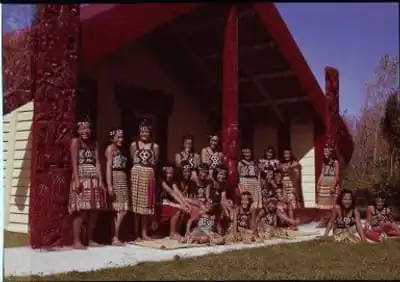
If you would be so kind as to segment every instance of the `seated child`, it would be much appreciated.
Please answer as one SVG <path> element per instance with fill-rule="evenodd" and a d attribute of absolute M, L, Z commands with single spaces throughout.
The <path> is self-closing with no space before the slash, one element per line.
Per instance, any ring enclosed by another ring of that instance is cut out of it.
<path fill-rule="evenodd" d="M 367 211 L 367 217 L 365 229 L 365 236 L 369 239 L 376 242 L 382 241 L 381 240 L 386 237 L 396 237 L 400 236 L 400 232 L 398 228 L 393 219 L 390 208 L 387 207 L 386 202 L 386 196 L 382 193 L 378 193 L 375 197 L 373 205 L 368 206 Z"/>
<path fill-rule="evenodd" d="M 214 171 L 211 178 L 212 184 L 210 190 L 210 195 L 208 195 L 208 198 L 213 204 L 220 205 L 222 209 L 221 217 L 228 217 L 230 213 L 230 210 L 233 206 L 233 202 L 227 198 L 226 188 L 226 184 L 228 173 L 228 169 L 222 165 L 218 165 Z"/>
<path fill-rule="evenodd" d="M 170 239 L 179 239 L 180 237 L 178 230 L 178 226 L 181 224 L 184 213 L 189 213 L 191 208 L 190 204 L 188 203 L 186 199 L 181 192 L 178 187 L 179 187 L 174 179 L 175 173 L 174 167 L 170 164 L 163 166 L 162 171 L 161 185 L 162 189 L 162 197 L 163 199 L 161 209 L 161 222 L 164 221 L 169 220 L 170 224 Z"/>
<path fill-rule="evenodd" d="M 230 226 L 228 230 L 228 234 L 225 236 L 226 242 L 234 243 L 235 242 L 243 242 L 247 243 L 254 242 L 256 238 L 255 235 L 255 228 L 256 210 L 255 208 L 251 208 L 252 204 L 252 198 L 250 193 L 246 191 L 241 193 L 240 205 L 236 208 L 231 210 L 230 217 Z"/>
<path fill-rule="evenodd" d="M 193 217 L 187 221 L 186 232 L 185 238 L 181 242 L 192 244 L 203 244 L 220 245 L 226 243 L 223 237 L 219 235 L 216 231 L 218 229 L 219 221 L 218 217 L 221 212 L 219 206 L 215 205 L 208 201 L 205 205 L 205 210 L 203 210 L 198 220 L 195 228 L 191 232 L 191 227 L 194 221 Z"/>

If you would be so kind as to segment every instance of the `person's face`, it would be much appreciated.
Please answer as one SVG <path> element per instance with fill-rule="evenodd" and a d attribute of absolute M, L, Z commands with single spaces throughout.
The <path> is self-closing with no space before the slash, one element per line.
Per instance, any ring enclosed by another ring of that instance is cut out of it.
<path fill-rule="evenodd" d="M 290 160 L 292 155 L 291 151 L 289 150 L 285 150 L 283 153 L 283 158 L 286 160 Z"/>
<path fill-rule="evenodd" d="M 192 149 L 193 143 L 192 139 L 185 139 L 183 142 L 183 146 L 185 151 L 190 151 Z"/>
<path fill-rule="evenodd" d="M 139 135 L 141 140 L 146 141 L 150 139 L 150 131 L 149 127 L 145 126 L 144 127 L 140 127 L 139 130 Z"/>
<path fill-rule="evenodd" d="M 383 209 L 385 205 L 385 200 L 382 198 L 376 198 L 375 201 L 375 205 L 377 209 Z"/>
<path fill-rule="evenodd" d="M 211 136 L 210 139 L 210 147 L 213 149 L 217 148 L 219 141 L 219 137 L 217 136 Z"/>
<path fill-rule="evenodd" d="M 242 195 L 241 198 L 241 204 L 242 208 L 249 208 L 250 206 L 250 196 L 248 195 Z"/>
<path fill-rule="evenodd" d="M 165 176 L 167 181 L 171 181 L 172 180 L 174 175 L 174 172 L 173 168 L 169 167 L 165 169 Z"/>
<path fill-rule="evenodd" d="M 274 201 L 269 201 L 267 204 L 267 208 L 270 212 L 271 211 L 275 210 L 276 206 Z"/>
<path fill-rule="evenodd" d="M 250 160 L 251 158 L 252 153 L 250 149 L 246 148 L 248 149 L 244 149 L 242 150 L 243 158 L 246 160 Z"/>
<path fill-rule="evenodd" d="M 345 194 L 342 199 L 342 206 L 347 209 L 348 208 L 350 208 L 352 204 L 352 199 L 351 194 Z"/>
<path fill-rule="evenodd" d="M 220 171 L 219 170 L 216 176 L 218 182 L 222 183 L 226 182 L 227 176 L 227 171 L 223 170 Z"/>
<path fill-rule="evenodd" d="M 113 142 L 116 146 L 121 147 L 123 144 L 124 140 L 124 136 L 123 132 L 119 131 L 116 131 L 118 132 L 114 135 L 113 140 Z"/>
<path fill-rule="evenodd" d="M 183 178 L 187 180 L 188 179 L 190 179 L 191 175 L 191 169 L 189 168 L 184 168 L 182 172 Z"/>
<path fill-rule="evenodd" d="M 266 155 L 267 159 L 272 159 L 274 154 L 273 155 L 273 151 L 269 149 L 269 150 L 266 151 Z"/>
<path fill-rule="evenodd" d="M 91 134 L 91 129 L 89 124 L 84 124 L 80 126 L 79 126 L 78 130 L 78 134 L 81 139 L 86 140 L 90 138 Z"/>
<path fill-rule="evenodd" d="M 329 149 L 331 148 L 324 148 L 324 154 L 325 158 L 330 158 L 332 154 L 331 150 Z"/>
<path fill-rule="evenodd" d="M 199 170 L 198 177 L 200 180 L 204 180 L 208 178 L 209 174 L 209 171 L 207 170 Z"/>

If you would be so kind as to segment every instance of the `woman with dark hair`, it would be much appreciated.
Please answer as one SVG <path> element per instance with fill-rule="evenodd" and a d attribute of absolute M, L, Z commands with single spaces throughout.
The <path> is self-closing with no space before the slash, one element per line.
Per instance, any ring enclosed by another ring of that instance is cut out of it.
<path fill-rule="evenodd" d="M 182 161 L 186 161 L 189 163 L 192 170 L 193 171 L 197 168 L 200 163 L 200 157 L 194 150 L 194 138 L 193 136 L 189 134 L 190 135 L 185 135 L 183 138 L 183 146 L 181 152 L 175 154 L 175 163 L 176 167 L 180 167 L 182 162 Z"/>
<path fill-rule="evenodd" d="M 212 172 L 218 165 L 222 164 L 222 158 L 223 156 L 221 151 L 220 150 L 220 139 L 218 135 L 216 134 L 212 134 L 214 135 L 209 136 L 209 145 L 201 150 L 201 163 L 207 163 L 210 169 L 210 177 Z"/>
<path fill-rule="evenodd" d="M 283 155 L 280 167 L 282 172 L 282 183 L 285 190 L 286 197 L 287 203 L 289 207 L 289 215 L 293 220 L 293 215 L 294 209 L 298 208 L 302 197 L 301 192 L 300 184 L 301 168 L 300 164 L 297 160 L 293 155 L 292 151 L 289 147 L 283 150 Z"/>
<path fill-rule="evenodd" d="M 127 171 L 127 158 L 123 154 L 121 150 L 124 140 L 124 133 L 122 129 L 118 128 L 115 128 L 109 131 L 109 139 L 110 143 L 105 150 L 106 164 L 106 178 L 109 196 L 112 198 L 112 209 L 116 212 L 114 220 L 114 235 L 112 241 L 112 245 L 123 245 L 119 239 L 119 232 L 122 221 L 129 209 L 129 197 Z"/>
<path fill-rule="evenodd" d="M 258 209 L 262 207 L 261 200 L 261 189 L 260 174 L 259 169 L 255 161 L 254 161 L 252 152 L 250 148 L 243 148 L 242 151 L 241 159 L 238 164 L 239 180 L 239 187 L 240 193 L 247 191 L 251 194 L 252 198 L 252 208 Z"/>
<path fill-rule="evenodd" d="M 330 209 L 335 206 L 336 200 L 340 190 L 339 183 L 339 173 L 340 169 L 339 166 L 339 162 L 335 157 L 333 148 L 326 144 L 324 148 L 324 158 L 321 171 L 317 184 L 317 208 L 322 209 Z"/>
<path fill-rule="evenodd" d="M 390 208 L 387 207 L 386 200 L 384 193 L 378 193 L 375 197 L 372 205 L 368 206 L 367 211 L 367 217 L 365 227 L 366 231 L 365 232 L 366 237 L 371 240 L 377 242 L 381 241 L 384 237 L 396 237 L 400 236 L 400 231 L 393 219 Z"/>
<path fill-rule="evenodd" d="M 332 210 L 331 218 L 326 229 L 324 236 L 328 236 L 331 230 L 333 229 L 333 237 L 334 241 L 339 242 L 343 242 L 356 243 L 360 241 L 366 241 L 360 218 L 360 214 L 358 210 L 355 206 L 356 201 L 354 195 L 352 191 L 345 188 L 339 195 L 336 206 Z"/>
<path fill-rule="evenodd" d="M 276 154 L 274 149 L 272 146 L 268 146 L 264 151 L 264 153 L 263 157 L 259 159 L 259 167 L 261 171 L 262 175 L 261 174 L 262 179 L 265 179 L 268 173 L 276 171 L 279 167 L 280 165 L 280 161 L 276 158 Z"/>
<path fill-rule="evenodd" d="M 187 199 L 180 190 L 176 180 L 175 170 L 172 164 L 167 164 L 163 166 L 162 171 L 161 184 L 163 201 L 162 202 L 161 218 L 161 222 L 166 222 L 164 221 L 169 220 L 170 226 L 170 238 L 176 240 L 180 239 L 179 230 L 179 226 L 182 222 L 183 216 L 185 212 L 189 213 L 191 208 L 190 204 L 188 203 Z"/>
<path fill-rule="evenodd" d="M 213 172 L 211 180 L 212 180 L 212 183 L 210 191 L 210 200 L 213 204 L 220 205 L 224 213 L 223 216 L 229 216 L 230 210 L 233 206 L 233 202 L 227 198 L 226 183 L 228 175 L 228 169 L 222 165 L 218 165 Z"/>
<path fill-rule="evenodd" d="M 83 249 L 84 247 L 80 239 L 81 231 L 84 218 L 88 217 L 89 222 L 87 235 L 88 237 L 89 246 L 99 246 L 99 244 L 93 240 L 93 234 L 98 216 L 98 210 L 106 207 L 105 194 L 105 188 L 102 176 L 97 143 L 92 140 L 91 122 L 87 121 L 82 121 L 77 123 L 77 133 L 78 137 L 72 139 L 70 149 L 73 174 L 71 184 L 71 190 L 69 200 L 69 212 L 74 216 L 73 221 L 73 247 L 77 249 Z"/>
<path fill-rule="evenodd" d="M 151 240 L 148 236 L 148 228 L 150 223 L 150 219 L 155 213 L 155 200 L 156 196 L 155 181 L 155 174 L 154 169 L 158 161 L 159 155 L 159 146 L 152 141 L 151 135 L 152 129 L 151 125 L 145 120 L 139 124 L 139 140 L 132 142 L 130 146 L 130 151 L 133 162 L 133 166 L 131 170 L 131 185 L 132 205 L 133 213 L 136 215 L 135 226 L 136 235 L 140 238 L 146 240 Z M 141 222 L 141 231 L 139 234 L 139 224 Z"/>

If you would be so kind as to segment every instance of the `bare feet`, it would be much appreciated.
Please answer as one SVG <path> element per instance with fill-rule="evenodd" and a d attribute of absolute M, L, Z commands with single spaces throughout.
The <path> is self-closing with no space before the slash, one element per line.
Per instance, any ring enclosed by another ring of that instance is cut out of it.
<path fill-rule="evenodd" d="M 115 246 L 124 246 L 124 242 L 123 244 L 117 237 L 113 237 L 112 241 L 112 245 Z"/>
<path fill-rule="evenodd" d="M 175 240 L 180 240 L 182 237 L 181 238 L 180 234 L 176 233 L 171 233 L 170 235 L 170 239 Z"/>
<path fill-rule="evenodd" d="M 153 239 L 146 234 L 142 234 L 142 239 L 146 241 L 152 240 Z"/>
<path fill-rule="evenodd" d="M 92 240 L 90 241 L 89 242 L 88 246 L 91 247 L 99 247 L 103 246 L 103 245 L 96 242 Z"/>
<path fill-rule="evenodd" d="M 77 249 L 79 250 L 86 249 L 86 247 L 80 242 L 75 242 L 72 246 L 73 249 Z"/>

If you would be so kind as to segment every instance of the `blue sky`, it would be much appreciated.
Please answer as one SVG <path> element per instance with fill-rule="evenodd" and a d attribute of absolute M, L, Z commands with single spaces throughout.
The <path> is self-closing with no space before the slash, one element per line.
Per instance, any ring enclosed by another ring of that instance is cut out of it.
<path fill-rule="evenodd" d="M 381 57 L 387 53 L 392 56 L 399 54 L 399 21 L 398 4 L 390 3 L 281 3 L 276 5 L 300 48 L 310 67 L 320 84 L 324 90 L 324 67 L 327 65 L 338 68 L 340 73 L 340 102 L 341 110 L 347 109 L 349 113 L 357 114 L 362 103 L 365 91 L 365 83 L 373 78 L 374 71 Z M 31 23 L 32 5 L 15 5 L 5 4 L 3 8 L 3 32 L 22 28 Z"/>

